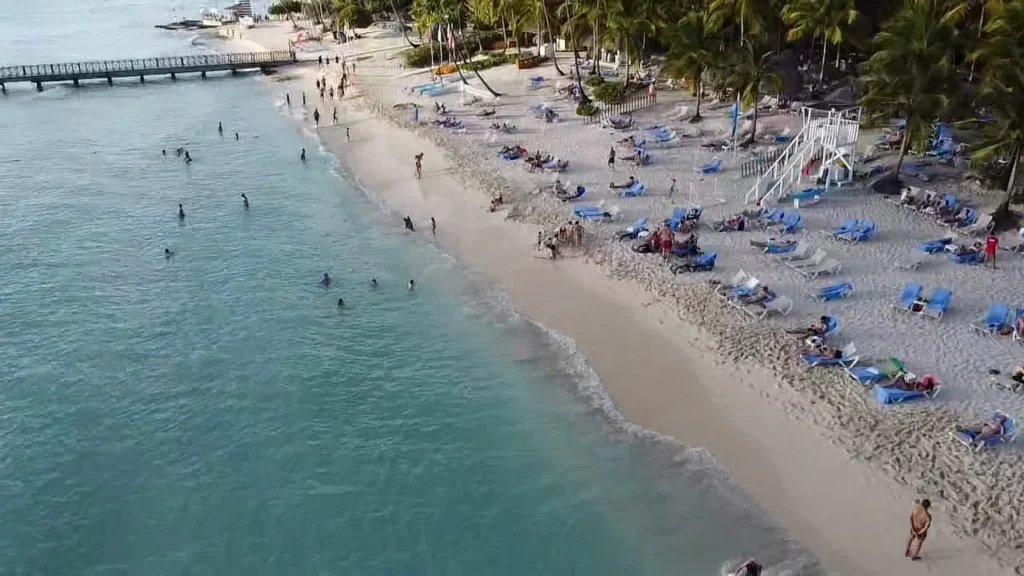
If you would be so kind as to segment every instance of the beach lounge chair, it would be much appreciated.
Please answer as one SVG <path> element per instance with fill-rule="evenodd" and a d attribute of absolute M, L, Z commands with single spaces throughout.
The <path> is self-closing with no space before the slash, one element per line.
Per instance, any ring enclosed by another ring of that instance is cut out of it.
<path fill-rule="evenodd" d="M 774 256 L 782 262 L 794 262 L 804 260 L 810 257 L 812 253 L 813 247 L 810 243 L 802 239 L 791 252 L 785 253 L 779 253 Z"/>
<path fill-rule="evenodd" d="M 556 158 L 542 165 L 542 170 L 545 172 L 563 172 L 568 167 L 569 161 L 567 160 L 560 160 Z"/>
<path fill-rule="evenodd" d="M 528 89 L 533 90 L 539 89 L 544 80 L 544 76 L 531 76 L 526 79 L 527 87 Z"/>
<path fill-rule="evenodd" d="M 673 265 L 671 269 L 672 274 L 677 274 L 684 272 L 713 271 L 717 255 L 715 252 L 707 252 L 690 261 Z"/>
<path fill-rule="evenodd" d="M 860 383 L 866 385 L 876 384 L 880 382 L 892 380 L 898 375 L 902 373 L 906 373 L 905 365 L 901 360 L 895 357 L 891 357 L 877 366 L 872 365 L 864 366 L 865 365 L 844 367 L 848 375 Z"/>
<path fill-rule="evenodd" d="M 994 227 L 994 222 L 991 214 L 986 213 L 978 215 L 975 222 L 961 229 L 964 234 L 971 235 L 975 235 L 981 233 L 989 233 Z"/>
<path fill-rule="evenodd" d="M 821 249 L 817 249 L 810 258 L 799 260 L 786 262 L 787 266 L 797 271 L 802 273 L 803 270 L 815 268 L 827 259 L 827 253 Z"/>
<path fill-rule="evenodd" d="M 899 311 L 908 312 L 919 302 L 921 292 L 923 291 L 923 287 L 919 284 L 915 283 L 908 283 L 903 288 L 893 308 Z"/>
<path fill-rule="evenodd" d="M 703 207 L 696 205 L 675 207 L 670 218 L 666 219 L 664 223 L 668 225 L 672 229 L 677 231 L 681 228 L 683 223 L 688 221 L 697 222 L 702 215 Z"/>
<path fill-rule="evenodd" d="M 1014 441 L 1019 431 L 1019 427 L 1015 419 L 1011 418 L 1000 412 L 997 412 L 990 417 L 995 420 L 1001 417 L 1006 418 L 1003 422 L 1003 429 L 1001 434 L 980 441 L 976 440 L 977 434 L 968 430 L 959 430 L 950 432 L 950 437 L 961 443 L 965 446 L 974 451 L 979 451 L 985 448 L 1004 443 L 1009 443 Z"/>
<path fill-rule="evenodd" d="M 841 269 L 841 263 L 837 260 L 833 258 L 827 258 L 817 266 L 812 268 L 802 268 L 797 270 L 809 278 L 816 278 L 822 275 L 836 275 Z"/>
<path fill-rule="evenodd" d="M 773 255 L 788 254 L 794 252 L 799 244 L 790 242 L 786 243 L 775 243 L 774 241 L 770 241 L 763 249 L 763 253 Z"/>
<path fill-rule="evenodd" d="M 920 313 L 920 314 L 933 319 L 941 320 L 948 306 L 952 296 L 952 290 L 940 287 L 934 289 L 928 299 L 927 303 Z"/>
<path fill-rule="evenodd" d="M 800 226 L 802 217 L 799 212 L 788 212 L 783 218 L 781 223 L 782 227 L 782 233 L 792 233 Z"/>
<path fill-rule="evenodd" d="M 794 305 L 791 299 L 785 296 L 777 296 L 761 304 L 749 305 L 744 306 L 743 310 L 758 320 L 765 318 L 770 313 L 776 313 L 783 316 L 787 315 L 792 309 Z"/>
<path fill-rule="evenodd" d="M 760 223 L 762 227 L 768 227 L 780 223 L 785 215 L 785 211 L 781 209 L 777 208 L 763 213 L 757 217 L 757 221 Z"/>
<path fill-rule="evenodd" d="M 885 387 L 875 383 L 873 390 L 875 398 L 882 404 L 895 404 L 922 398 L 928 399 L 932 399 L 936 397 L 942 385 L 937 385 L 929 391 L 923 391 L 915 390 L 911 391 L 893 387 Z"/>
<path fill-rule="evenodd" d="M 634 240 L 640 235 L 640 233 L 646 230 L 646 225 L 649 219 L 642 217 L 636 220 L 633 224 L 622 231 L 618 232 L 618 240 L 622 241 L 627 239 Z"/>
<path fill-rule="evenodd" d="M 1011 313 L 1010 308 L 1006 305 L 1001 303 L 993 302 L 990 305 L 984 316 L 970 326 L 982 334 L 993 334 L 1001 331 L 1011 320 Z"/>
<path fill-rule="evenodd" d="M 719 283 L 714 290 L 717 292 L 727 291 L 745 284 L 751 277 L 741 269 L 726 283 Z"/>
<path fill-rule="evenodd" d="M 728 300 L 736 298 L 740 296 L 751 294 L 760 285 L 760 281 L 755 277 L 747 276 L 745 274 L 739 284 L 725 285 L 720 285 L 717 291 L 718 295 L 724 300 Z"/>
<path fill-rule="evenodd" d="M 586 194 L 586 188 L 581 185 L 577 185 L 574 192 L 564 193 L 566 194 L 556 193 L 556 198 L 564 202 L 566 202 L 578 199 L 582 197 Z"/>
<path fill-rule="evenodd" d="M 717 158 L 713 158 L 712 161 L 707 164 L 694 168 L 695 171 L 701 174 L 707 175 L 710 174 L 719 173 L 721 169 L 722 164 L 721 160 Z"/>
<path fill-rule="evenodd" d="M 620 195 L 624 197 L 640 197 L 645 195 L 647 190 L 646 185 L 643 181 L 637 181 L 629 187 L 620 190 Z"/>
<path fill-rule="evenodd" d="M 976 265 L 981 264 L 985 261 L 985 256 L 983 252 L 969 252 L 961 254 L 953 252 L 948 255 L 950 260 L 958 264 L 969 265 Z"/>
<path fill-rule="evenodd" d="M 801 360 L 812 367 L 823 366 L 841 366 L 845 368 L 852 368 L 858 362 L 859 358 L 856 354 L 857 350 L 853 343 L 849 343 L 841 349 L 842 356 L 838 358 L 822 356 L 811 353 L 801 353 Z"/>
<path fill-rule="evenodd" d="M 793 201 L 794 208 L 804 207 L 814 205 L 821 199 L 821 195 L 825 190 L 822 188 L 807 188 L 789 196 L 788 199 Z"/>
<path fill-rule="evenodd" d="M 874 220 L 859 220 L 854 230 L 849 234 L 840 238 L 840 239 L 852 242 L 860 242 L 869 240 L 875 235 L 876 227 Z"/>
<path fill-rule="evenodd" d="M 854 288 L 852 283 L 845 281 L 828 285 L 821 288 L 811 295 L 815 299 L 823 302 L 841 299 L 846 297 L 853 292 Z"/>
<path fill-rule="evenodd" d="M 917 247 L 917 250 L 928 254 L 933 254 L 944 251 L 946 247 L 953 242 L 954 238 L 940 238 L 942 239 L 931 240 L 920 243 Z"/>
<path fill-rule="evenodd" d="M 837 239 L 853 232 L 857 226 L 858 222 L 856 219 L 848 219 L 832 230 L 832 235 Z"/>

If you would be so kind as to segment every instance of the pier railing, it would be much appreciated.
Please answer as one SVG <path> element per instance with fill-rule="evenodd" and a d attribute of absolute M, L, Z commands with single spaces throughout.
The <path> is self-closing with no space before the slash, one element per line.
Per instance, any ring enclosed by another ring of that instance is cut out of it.
<path fill-rule="evenodd" d="M 73 63 L 38 64 L 0 67 L 0 82 L 12 82 L 20 80 L 32 80 L 58 76 L 63 77 L 71 77 L 84 74 L 124 74 L 130 72 L 145 73 L 193 69 L 251 65 L 256 66 L 296 60 L 294 53 L 287 51 L 267 51 L 261 52 L 181 56 L 97 61 L 89 61 Z"/>
<path fill-rule="evenodd" d="M 600 105 L 598 112 L 590 116 L 584 118 L 584 123 L 589 124 L 601 122 L 610 116 L 634 112 L 652 106 L 656 104 L 656 97 L 649 95 L 645 92 L 639 92 L 631 95 L 622 101 L 605 105 Z"/>

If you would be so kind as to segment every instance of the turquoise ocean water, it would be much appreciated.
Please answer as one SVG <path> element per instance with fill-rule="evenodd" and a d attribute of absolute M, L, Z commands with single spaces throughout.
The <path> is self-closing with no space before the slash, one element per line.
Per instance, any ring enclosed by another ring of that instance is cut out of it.
<path fill-rule="evenodd" d="M 391 216 L 335 172 L 333 160 L 277 105 L 273 82 L 252 76 L 138 83 L 50 86 L 41 94 L 24 85 L 0 100 L 0 240 L 0 574 L 377 575 L 561 574 L 714 575 L 749 555 L 780 566 L 770 574 L 818 574 L 817 564 L 725 481 L 711 458 L 628 426 L 611 410 L 595 378 L 568 342 L 523 320 L 498 290 L 462 270 L 421 235 L 405 235 Z M 0 65 L 206 51 L 191 34 L 155 31 L 152 25 L 169 19 L 172 5 L 160 0 L 44 1 L 0 5 Z M 172 151 L 184 144 L 196 159 L 187 167 Z M 337 281 L 328 291 L 316 285 L 325 270 Z M 302 146 L 311 152 L 305 166 L 296 160 Z M 175 214 L 180 201 L 188 214 L 182 225 Z M 243 211 L 240 192 L 248 193 L 252 209 Z M 414 294 L 404 289 L 409 277 L 418 280 Z"/>

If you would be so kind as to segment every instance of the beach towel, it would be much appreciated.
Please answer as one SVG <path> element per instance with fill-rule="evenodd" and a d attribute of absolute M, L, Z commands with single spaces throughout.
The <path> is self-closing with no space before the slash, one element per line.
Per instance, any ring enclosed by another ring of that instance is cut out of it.
<path fill-rule="evenodd" d="M 853 367 L 859 359 L 856 355 L 856 347 L 851 343 L 844 346 L 840 351 L 841 357 L 826 356 L 822 356 L 812 353 L 801 353 L 801 360 L 806 364 L 812 367 L 823 366 L 842 366 L 848 368 Z"/>
<path fill-rule="evenodd" d="M 784 254 L 788 254 L 794 252 L 799 245 L 795 243 L 777 244 L 773 242 L 769 242 L 767 246 L 764 248 L 763 253 L 775 255 Z"/>

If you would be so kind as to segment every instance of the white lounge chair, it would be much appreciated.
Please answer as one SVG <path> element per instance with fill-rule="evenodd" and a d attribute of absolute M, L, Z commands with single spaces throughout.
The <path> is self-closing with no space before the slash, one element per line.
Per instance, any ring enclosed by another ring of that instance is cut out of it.
<path fill-rule="evenodd" d="M 836 275 L 841 269 L 841 263 L 837 260 L 833 258 L 827 258 L 817 266 L 812 268 L 798 270 L 809 278 L 816 278 L 820 275 Z"/>
<path fill-rule="evenodd" d="M 787 265 L 791 268 L 801 273 L 803 269 L 810 268 L 814 268 L 818 266 L 827 259 L 827 253 L 821 249 L 817 249 L 809 259 L 787 262 Z"/>
<path fill-rule="evenodd" d="M 748 275 L 742 269 L 733 276 L 728 284 L 719 284 L 716 288 L 716 294 L 724 300 L 728 299 L 732 291 L 737 288 L 744 288 L 750 290 L 756 288 L 759 283 L 758 279 Z"/>
<path fill-rule="evenodd" d="M 744 306 L 743 310 L 758 320 L 765 318 L 770 313 L 774 312 L 783 316 L 787 315 L 792 309 L 794 305 L 793 301 L 785 296 L 778 296 L 763 305 L 754 305 Z"/>
<path fill-rule="evenodd" d="M 812 253 L 813 247 L 808 241 L 800 240 L 795 249 L 791 252 L 772 255 L 781 261 L 797 261 L 809 258 Z"/>
<path fill-rule="evenodd" d="M 979 215 L 975 223 L 960 229 L 963 233 L 969 236 L 972 236 L 979 233 L 988 233 L 994 226 L 993 219 L 991 214 L 984 213 L 984 214 Z"/>

